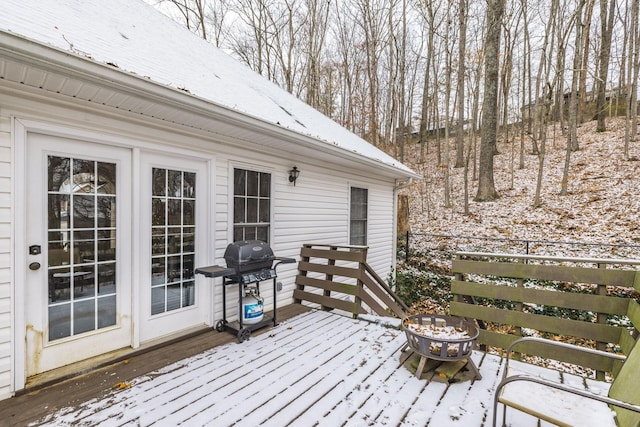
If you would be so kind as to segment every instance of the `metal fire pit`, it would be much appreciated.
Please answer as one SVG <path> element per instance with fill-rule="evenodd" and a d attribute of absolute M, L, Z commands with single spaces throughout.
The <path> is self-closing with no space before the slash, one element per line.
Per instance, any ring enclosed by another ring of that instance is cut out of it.
<path fill-rule="evenodd" d="M 407 339 L 407 346 L 413 351 L 422 356 L 415 376 L 420 378 L 427 358 L 442 361 L 454 361 L 467 359 L 468 365 L 474 372 L 476 378 L 480 380 L 481 376 L 471 357 L 472 350 L 479 333 L 478 328 L 471 322 L 459 317 L 430 314 L 408 316 L 403 321 L 403 326 Z M 454 328 L 455 332 L 466 334 L 463 338 L 451 337 L 444 335 L 435 335 L 436 332 L 444 331 L 447 327 Z M 434 331 L 433 333 L 422 334 L 409 328 L 408 324 L 417 324 L 426 328 L 427 332 Z"/>

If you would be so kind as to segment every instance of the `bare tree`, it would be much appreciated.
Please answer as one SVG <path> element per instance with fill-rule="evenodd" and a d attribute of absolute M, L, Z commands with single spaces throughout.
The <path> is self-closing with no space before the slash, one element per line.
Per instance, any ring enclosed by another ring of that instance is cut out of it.
<path fill-rule="evenodd" d="M 271 65 L 271 52 L 268 46 L 269 33 L 273 32 L 271 31 L 268 13 L 268 0 L 236 0 L 234 11 L 243 23 L 244 25 L 239 29 L 240 33 L 235 35 L 231 48 L 235 53 L 244 63 L 255 71 L 271 79 L 273 69 Z"/>
<path fill-rule="evenodd" d="M 479 12 L 477 4 L 468 3 L 469 9 L 468 17 L 472 18 L 475 17 L 474 27 L 479 30 L 473 32 L 474 38 L 472 44 L 475 50 L 466 49 L 468 58 L 467 68 L 469 93 L 472 97 L 471 100 L 470 113 L 471 133 L 469 146 L 471 151 L 465 165 L 468 170 L 469 159 L 472 159 L 472 180 L 476 181 L 478 178 L 478 162 L 477 137 L 480 126 L 480 115 L 481 83 L 483 78 L 484 48 L 486 24 L 485 23 L 486 15 Z M 471 10 L 471 6 L 476 6 L 475 10 Z M 465 194 L 465 199 L 468 199 L 468 194 Z"/>
<path fill-rule="evenodd" d="M 350 10 L 345 7 L 340 7 L 336 4 L 335 15 L 335 25 L 333 25 L 333 37 L 335 40 L 336 62 L 340 77 L 339 78 L 341 88 L 339 97 L 340 101 L 338 117 L 337 118 L 340 123 L 347 128 L 357 133 L 363 133 L 364 131 L 359 129 L 356 110 L 356 85 L 354 81 L 357 80 L 358 72 L 359 55 L 362 50 L 357 48 L 358 41 L 355 33 L 356 27 L 352 25 L 348 15 Z"/>
<path fill-rule="evenodd" d="M 478 190 L 475 199 L 477 201 L 487 201 L 496 199 L 498 194 L 495 188 L 493 172 L 493 158 L 497 135 L 497 103 L 499 79 L 499 67 L 500 35 L 502 28 L 502 19 L 504 11 L 504 0 L 487 0 L 487 28 L 485 42 L 485 51 L 484 62 L 485 66 L 484 95 L 482 114 L 482 123 Z"/>
<path fill-rule="evenodd" d="M 420 157 L 420 161 L 424 162 L 424 150 L 428 143 L 429 117 L 432 107 L 431 99 L 433 96 L 430 90 L 432 79 L 431 71 L 434 66 L 435 50 L 435 36 L 440 24 L 436 19 L 437 13 L 437 9 L 435 9 L 432 1 L 428 0 L 420 4 L 424 5 L 419 9 L 426 24 L 427 40 L 426 56 L 425 61 L 425 71 L 422 95 L 421 120 L 420 119 L 419 139 L 421 144 Z M 438 122 L 436 118 L 436 127 L 438 127 Z"/>
<path fill-rule="evenodd" d="M 504 135 L 504 141 L 509 143 L 509 130 L 510 94 L 512 93 L 513 65 L 513 54 L 519 31 L 519 25 L 521 20 L 522 8 L 517 3 L 513 3 L 504 19 L 504 28 L 505 38 L 503 52 L 503 59 L 501 68 L 502 108 L 502 124 Z M 513 163 L 514 153 L 512 144 L 512 161 L 511 174 L 513 178 Z"/>
<path fill-rule="evenodd" d="M 456 162 L 454 167 L 458 168 L 464 166 L 464 140 L 465 118 L 464 112 L 465 108 L 465 73 L 466 47 L 467 17 L 467 0 L 459 0 L 458 20 L 459 24 L 458 59 L 457 82 L 457 111 L 458 113 L 456 131 Z"/>
<path fill-rule="evenodd" d="M 444 35 L 445 61 L 446 66 L 445 73 L 444 103 L 445 137 L 445 157 L 442 165 L 444 169 L 444 206 L 448 208 L 452 206 L 451 201 L 450 162 L 450 145 L 449 136 L 451 117 L 450 109 L 451 91 L 451 85 L 452 63 L 453 53 L 450 44 L 451 31 L 453 30 L 452 19 L 451 3 L 447 1 L 446 22 L 446 30 Z"/>
<path fill-rule="evenodd" d="M 544 165 L 546 150 L 547 125 L 554 89 L 551 83 L 542 83 L 551 81 L 552 66 L 551 66 L 553 53 L 554 39 L 556 32 L 557 23 L 560 15 L 559 0 L 553 0 L 550 9 L 541 51 L 537 75 L 536 92 L 535 122 L 533 136 L 533 140 L 540 142 L 535 153 L 538 157 L 538 166 L 535 195 L 533 205 L 535 208 L 541 206 L 541 197 L 542 181 L 544 174 Z M 556 76 L 554 83 L 558 80 Z"/>
<path fill-rule="evenodd" d="M 397 104 L 398 106 L 397 121 L 400 134 L 395 137 L 398 144 L 398 157 L 401 162 L 404 162 L 405 154 L 405 146 L 408 130 L 410 126 L 410 114 L 407 114 L 411 107 L 411 103 L 407 103 L 407 79 L 408 75 L 407 56 L 407 38 L 408 34 L 407 19 L 407 0 L 402 0 L 401 5 L 401 32 L 399 37 L 395 37 L 392 39 L 397 40 L 395 50 L 397 54 L 398 79 L 397 88 Z"/>
<path fill-rule="evenodd" d="M 554 25 L 555 30 L 552 35 L 554 42 L 550 45 L 557 47 L 555 58 L 556 58 L 555 72 L 552 86 L 554 90 L 554 100 L 552 114 L 554 120 L 558 122 L 563 135 L 565 134 L 566 124 L 565 109 L 566 105 L 565 96 L 565 73 L 567 54 L 567 49 L 572 28 L 575 21 L 575 11 L 571 12 L 568 8 L 568 2 L 565 0 L 562 4 L 558 3 L 554 9 L 553 13 Z M 552 52 L 548 53 L 551 57 Z"/>
<path fill-rule="evenodd" d="M 587 0 L 584 11 L 584 16 L 582 20 L 582 39 L 581 56 L 582 63 L 580 67 L 580 78 L 578 86 L 578 102 L 577 123 L 579 124 L 584 122 L 584 112 L 587 101 L 592 100 L 593 96 L 588 96 L 588 93 L 586 85 L 588 71 L 590 63 L 589 59 L 590 49 L 590 31 L 595 0 Z"/>
<path fill-rule="evenodd" d="M 599 69 L 597 83 L 597 99 L 595 117 L 597 121 L 597 131 L 602 132 L 606 131 L 606 91 L 610 62 L 611 40 L 613 30 L 616 0 L 609 0 L 609 5 L 607 8 L 607 0 L 600 0 L 601 40 L 599 59 Z"/>
<path fill-rule="evenodd" d="M 159 0 L 157 4 L 170 4 L 177 10 L 181 17 L 181 20 L 187 29 L 197 34 L 205 40 L 208 38 L 207 27 L 205 24 L 205 14 L 206 0 Z"/>
<path fill-rule="evenodd" d="M 383 41 L 385 38 L 384 32 L 386 27 L 385 23 L 385 13 L 380 0 L 371 1 L 369 0 L 357 0 L 354 6 L 359 15 L 357 23 L 363 31 L 364 37 L 364 49 L 366 57 L 366 67 L 365 72 L 367 79 L 368 90 L 367 109 L 368 124 L 367 135 L 368 139 L 372 144 L 377 146 L 380 142 L 379 107 L 380 94 L 379 75 L 379 60 L 385 47 Z"/>
<path fill-rule="evenodd" d="M 564 195 L 568 194 L 568 179 L 570 166 L 571 152 L 579 149 L 577 134 L 579 101 L 578 98 L 578 86 L 581 75 L 580 67 L 582 63 L 582 42 L 584 26 L 583 27 L 582 16 L 586 0 L 579 0 L 577 9 L 575 15 L 575 31 L 576 35 L 575 42 L 575 48 L 573 62 L 573 67 L 569 111 L 569 136 L 567 140 L 567 146 L 563 171 L 560 194 Z"/>
<path fill-rule="evenodd" d="M 631 7 L 631 17 L 629 22 L 628 63 L 627 106 L 625 133 L 624 152 L 625 159 L 629 160 L 629 145 L 630 141 L 634 140 L 637 134 L 638 98 L 638 81 L 640 70 L 640 24 L 638 23 L 639 13 L 639 0 L 632 0 Z"/>
<path fill-rule="evenodd" d="M 265 38 L 267 51 L 270 52 L 277 62 L 273 64 L 273 68 L 268 73 L 273 81 L 278 83 L 289 92 L 293 94 L 296 84 L 296 76 L 298 73 L 298 65 L 301 55 L 296 50 L 296 41 L 302 32 L 302 25 L 296 21 L 305 19 L 299 16 L 305 14 L 301 10 L 301 6 L 297 0 L 286 0 L 277 5 L 270 5 L 265 8 L 265 16 L 268 32 Z"/>
<path fill-rule="evenodd" d="M 322 52 L 324 47 L 327 31 L 330 8 L 330 2 L 321 0 L 306 0 L 306 6 L 307 14 L 305 22 L 305 36 L 307 41 L 307 45 L 305 53 L 307 63 L 306 68 L 306 102 L 310 105 L 316 108 L 320 108 L 320 89 Z M 295 44 L 295 37 L 290 41 Z"/>
<path fill-rule="evenodd" d="M 524 169 L 525 165 L 524 157 L 525 149 L 525 130 L 531 135 L 532 113 L 532 98 L 531 94 L 532 90 L 531 67 L 531 49 L 529 25 L 529 10 L 527 0 L 521 0 L 521 5 L 523 20 L 523 38 L 522 71 L 520 79 L 522 83 L 521 117 L 522 117 L 521 126 L 519 157 L 519 169 Z"/>

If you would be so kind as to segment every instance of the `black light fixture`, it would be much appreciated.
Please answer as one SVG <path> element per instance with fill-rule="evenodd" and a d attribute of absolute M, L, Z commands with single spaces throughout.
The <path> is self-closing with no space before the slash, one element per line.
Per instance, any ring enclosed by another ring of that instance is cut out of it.
<path fill-rule="evenodd" d="M 295 165 L 289 172 L 289 182 L 293 183 L 294 187 L 297 179 L 300 173 L 300 172 Z"/>

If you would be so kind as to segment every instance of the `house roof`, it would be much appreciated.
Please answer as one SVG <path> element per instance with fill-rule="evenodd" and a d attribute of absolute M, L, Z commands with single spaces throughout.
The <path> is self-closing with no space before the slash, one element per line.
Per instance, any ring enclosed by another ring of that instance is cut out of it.
<path fill-rule="evenodd" d="M 29 62 L 44 71 L 27 75 L 28 71 L 14 81 L 48 90 L 196 128 L 251 141 L 273 149 L 279 149 L 306 155 L 319 151 L 340 158 L 379 166 L 378 172 L 398 178 L 419 177 L 412 170 L 237 61 L 211 44 L 188 31 L 141 0 L 3 0 L 3 8 L 7 13 L 0 14 L 0 59 L 5 56 L 4 65 L 0 63 L 0 77 L 10 80 L 7 63 Z M 131 94 L 130 98 L 123 99 L 105 93 L 104 86 Z M 153 105 L 168 101 L 174 106 L 171 115 Z M 47 75 L 55 70 L 56 79 Z"/>

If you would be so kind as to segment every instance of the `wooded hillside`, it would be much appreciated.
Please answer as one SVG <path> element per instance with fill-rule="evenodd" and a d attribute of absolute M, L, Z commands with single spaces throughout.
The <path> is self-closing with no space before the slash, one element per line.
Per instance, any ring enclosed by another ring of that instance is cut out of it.
<path fill-rule="evenodd" d="M 433 141 L 424 162 L 419 162 L 420 143 L 410 145 L 409 165 L 426 178 L 403 191 L 410 196 L 411 233 L 428 233 L 518 239 L 568 241 L 595 243 L 640 245 L 640 146 L 635 144 L 628 161 L 623 154 L 625 118 L 614 118 L 609 123 L 609 131 L 596 133 L 596 121 L 589 121 L 578 128 L 580 150 L 573 153 L 567 195 L 560 195 L 565 156 L 566 140 L 556 125 L 548 129 L 547 154 L 544 163 L 540 207 L 533 207 L 539 162 L 538 156 L 531 154 L 531 137 L 525 137 L 524 168 L 520 169 L 518 163 L 519 137 L 510 143 L 498 142 L 498 154 L 494 156 L 496 184 L 499 197 L 496 201 L 479 203 L 469 200 L 469 215 L 464 214 L 464 168 L 450 168 L 451 182 L 451 207 L 444 207 L 444 167 L 438 166 Z M 419 236 L 414 236 L 412 244 L 417 246 L 427 243 Z M 470 171 L 470 200 L 476 184 Z"/>
<path fill-rule="evenodd" d="M 532 118 L 530 131 L 539 141 L 542 137 L 538 123 L 560 122 L 573 133 L 578 124 L 602 113 L 601 120 L 613 106 L 622 114 L 637 97 L 637 84 L 640 65 L 640 29 L 638 25 L 638 0 L 455 0 L 451 1 L 423 0 L 146 0 L 190 30 L 228 52 L 246 65 L 375 145 L 396 144 L 399 161 L 405 159 L 404 144 L 414 131 L 422 140 L 438 128 L 449 132 L 474 129 L 479 132 L 489 130 L 482 121 L 490 114 L 498 126 Z M 459 137 L 451 158 L 459 167 L 464 161 L 464 141 Z M 611 95 L 617 95 L 616 105 L 610 103 Z M 481 113 L 490 104 L 490 112 Z"/>

